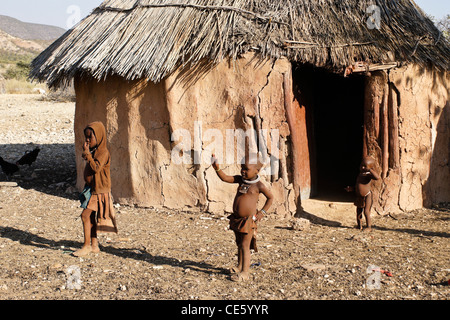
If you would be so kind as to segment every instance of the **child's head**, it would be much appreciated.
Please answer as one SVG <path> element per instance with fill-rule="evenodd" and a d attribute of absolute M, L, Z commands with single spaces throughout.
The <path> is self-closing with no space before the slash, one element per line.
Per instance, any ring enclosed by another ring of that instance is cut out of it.
<path fill-rule="evenodd" d="M 92 149 L 94 149 L 97 145 L 97 141 L 94 130 L 92 128 L 88 127 L 84 128 L 85 142 L 89 144 L 89 148 Z"/>
<path fill-rule="evenodd" d="M 251 153 L 247 155 L 246 156 L 241 164 L 241 174 L 244 179 L 250 180 L 256 177 L 263 166 L 263 164 L 260 160 L 260 158 L 258 154 L 254 153 Z"/>
<path fill-rule="evenodd" d="M 372 157 L 368 156 L 366 157 L 364 157 L 361 163 L 360 167 L 361 171 L 367 171 L 374 168 L 375 164 L 375 160 Z"/>
<path fill-rule="evenodd" d="M 98 121 L 90 123 L 84 130 L 85 140 L 85 141 L 89 143 L 89 147 L 92 149 L 96 148 L 101 149 L 106 149 L 106 131 L 104 126 L 102 122 Z"/>

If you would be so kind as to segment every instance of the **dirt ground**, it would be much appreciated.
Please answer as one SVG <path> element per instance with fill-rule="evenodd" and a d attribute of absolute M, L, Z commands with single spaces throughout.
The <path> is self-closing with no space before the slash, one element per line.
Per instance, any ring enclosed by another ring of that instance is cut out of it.
<path fill-rule="evenodd" d="M 259 252 L 252 254 L 252 280 L 244 283 L 231 282 L 226 271 L 236 263 L 236 249 L 232 232 L 228 230 L 228 221 L 225 217 L 196 212 L 182 212 L 159 208 L 140 208 L 116 205 L 119 227 L 119 235 L 102 235 L 100 239 L 102 252 L 82 258 L 73 257 L 71 253 L 82 245 L 82 233 L 79 204 L 75 187 L 75 171 L 73 125 L 74 103 L 58 103 L 45 101 L 38 95 L 0 95 L 0 156 L 13 163 L 26 151 L 40 145 L 41 151 L 38 159 L 31 167 L 25 166 L 8 180 L 0 171 L 0 299 L 75 300 L 138 300 L 142 299 L 161 300 L 323 300 L 447 300 L 450 296 L 450 252 L 449 205 L 397 215 L 374 217 L 374 229 L 372 233 L 363 233 L 355 228 L 353 204 L 347 202 L 305 201 L 304 206 L 309 223 L 304 230 L 292 230 L 290 220 L 269 216 L 259 224 L 258 242 Z M 74 281 L 77 273 L 70 273 L 70 267 L 80 272 L 80 281 Z"/>

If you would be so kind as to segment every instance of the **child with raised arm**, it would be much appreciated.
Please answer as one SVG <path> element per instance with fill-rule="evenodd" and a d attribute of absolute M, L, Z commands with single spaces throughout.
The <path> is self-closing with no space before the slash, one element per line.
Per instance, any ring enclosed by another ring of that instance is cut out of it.
<path fill-rule="evenodd" d="M 257 222 L 261 220 L 263 216 L 270 207 L 273 201 L 273 196 L 270 190 L 260 180 L 259 171 L 263 166 L 255 154 L 245 156 L 245 161 L 241 165 L 241 175 L 230 176 L 224 173 L 219 167 L 217 160 L 213 153 L 212 158 L 212 165 L 221 180 L 228 183 L 237 183 L 238 187 L 233 206 L 233 214 L 228 217 L 230 220 L 230 229 L 234 231 L 238 250 L 238 265 L 229 271 L 232 273 L 231 280 L 236 281 L 249 280 L 249 273 L 251 257 L 251 248 L 257 252 L 256 239 Z M 260 192 L 264 194 L 266 198 L 265 206 L 259 211 L 256 209 Z"/>
<path fill-rule="evenodd" d="M 81 206 L 84 209 L 81 215 L 83 225 L 84 237 L 84 243 L 81 249 L 74 252 L 73 255 L 79 257 L 84 256 L 92 252 L 96 253 L 100 251 L 97 236 L 97 232 L 113 232 L 117 233 L 117 227 L 115 218 L 111 193 L 111 187 L 110 168 L 111 158 L 107 146 L 106 131 L 104 125 L 100 122 L 93 122 L 84 129 L 85 141 L 83 145 L 83 149 L 82 156 L 86 163 L 84 174 L 85 184 L 85 188 L 80 196 Z"/>
<path fill-rule="evenodd" d="M 354 190 L 356 194 L 356 198 L 354 203 L 357 208 L 357 224 L 359 229 L 362 230 L 362 217 L 363 211 L 366 221 L 367 227 L 366 231 L 371 231 L 371 220 L 370 216 L 373 200 L 373 195 L 371 189 L 372 180 L 379 180 L 380 176 L 374 169 L 375 164 L 375 160 L 371 157 L 364 157 L 361 163 L 360 168 L 360 172 L 357 178 Z"/>

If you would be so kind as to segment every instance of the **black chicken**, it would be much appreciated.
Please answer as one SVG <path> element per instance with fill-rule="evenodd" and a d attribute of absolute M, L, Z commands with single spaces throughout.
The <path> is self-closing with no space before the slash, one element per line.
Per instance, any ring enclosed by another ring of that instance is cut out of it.
<path fill-rule="evenodd" d="M 19 167 L 16 165 L 12 163 L 10 163 L 6 161 L 1 157 L 0 158 L 0 165 L 2 169 L 3 172 L 8 176 L 12 175 L 13 174 L 18 171 L 19 171 Z"/>
<path fill-rule="evenodd" d="M 21 159 L 16 162 L 16 165 L 23 165 L 28 164 L 30 167 L 32 163 L 35 162 L 40 151 L 40 149 L 39 148 L 35 148 L 33 151 L 25 153 L 25 154 Z"/>

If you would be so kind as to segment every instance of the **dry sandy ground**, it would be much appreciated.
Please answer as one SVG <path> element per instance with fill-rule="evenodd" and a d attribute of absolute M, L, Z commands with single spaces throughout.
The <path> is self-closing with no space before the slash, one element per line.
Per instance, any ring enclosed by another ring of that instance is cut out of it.
<path fill-rule="evenodd" d="M 236 263 L 234 239 L 225 216 L 218 216 L 202 213 L 173 211 L 161 208 L 141 208 L 117 206 L 120 234 L 100 237 L 103 252 L 82 258 L 73 257 L 71 253 L 81 246 L 82 236 L 79 203 L 74 189 L 75 173 L 73 134 L 74 104 L 45 102 L 37 95 L 22 96 L 0 95 L 0 156 L 13 163 L 26 151 L 37 145 L 42 149 L 38 161 L 30 167 L 24 167 L 9 180 L 19 186 L 0 186 L 0 299 L 77 300 L 95 299 L 102 300 L 120 299 L 183 300 L 205 299 L 212 300 L 317 300 L 447 300 L 450 296 L 450 288 L 447 283 L 450 278 L 450 232 L 449 228 L 450 210 L 445 206 L 395 216 L 375 217 L 373 233 L 367 234 L 355 229 L 354 209 L 351 203 L 333 203 L 316 200 L 305 201 L 304 205 L 311 223 L 304 231 L 291 230 L 289 220 L 280 220 L 270 216 L 260 223 L 258 238 L 259 252 L 252 255 L 252 281 L 241 283 L 231 282 L 226 271 Z M 80 282 L 72 281 L 77 274 L 68 272 L 71 266 L 80 271 Z M 372 265 L 391 274 L 371 271 Z M 0 172 L 0 181 L 6 181 L 4 174 Z"/>

